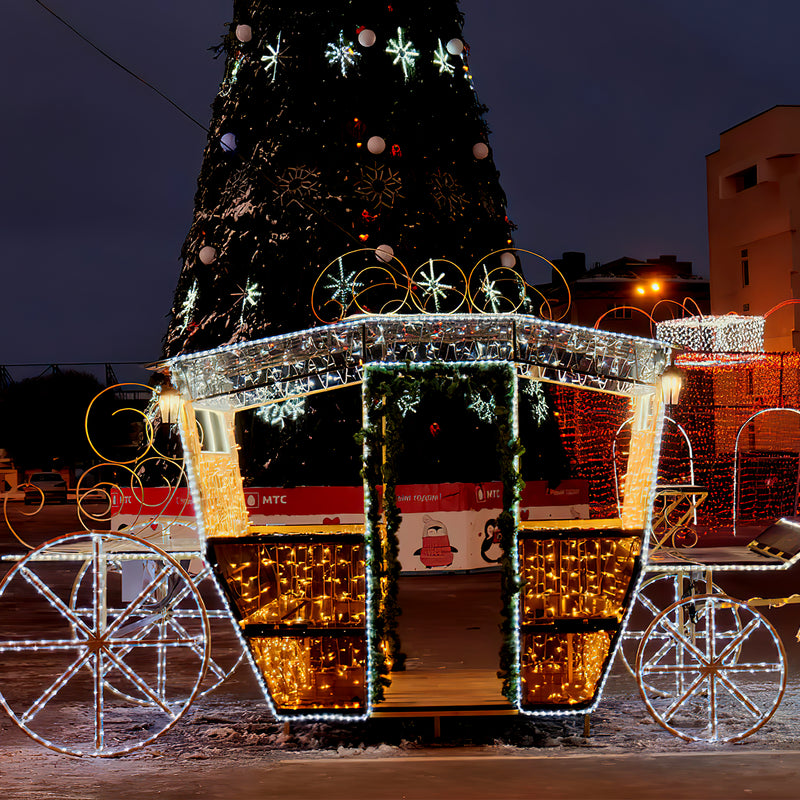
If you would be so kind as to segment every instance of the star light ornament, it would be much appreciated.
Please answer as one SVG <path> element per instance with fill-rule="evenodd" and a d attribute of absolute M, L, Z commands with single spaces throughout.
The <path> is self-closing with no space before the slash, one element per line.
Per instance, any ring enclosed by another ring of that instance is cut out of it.
<path fill-rule="evenodd" d="M 434 269 L 433 260 L 429 258 L 429 274 L 422 273 L 422 278 L 417 279 L 416 283 L 423 291 L 426 298 L 433 297 L 435 308 L 438 313 L 440 310 L 440 300 L 446 299 L 448 291 L 454 291 L 455 287 L 444 282 L 445 273 L 441 272 L 438 276 L 434 274 Z"/>
<path fill-rule="evenodd" d="M 386 49 L 387 53 L 395 56 L 393 63 L 395 65 L 399 63 L 402 67 L 405 79 L 407 80 L 413 72 L 416 59 L 420 53 L 413 48 L 413 43 L 404 41 L 404 32 L 402 28 L 398 28 L 397 33 L 397 39 L 389 39 L 389 44 Z"/>
<path fill-rule="evenodd" d="M 338 64 L 341 72 L 341 76 L 346 76 L 348 68 L 354 65 L 361 54 L 354 50 L 352 43 L 346 42 L 344 38 L 343 32 L 339 31 L 338 43 L 328 43 L 325 54 L 328 62 L 333 65 Z"/>
<path fill-rule="evenodd" d="M 278 36 L 277 42 L 275 46 L 269 45 L 267 47 L 268 54 L 261 57 L 262 62 L 265 70 L 269 75 L 271 71 L 270 82 L 275 82 L 278 67 L 282 54 L 280 49 L 281 43 L 282 31 Z"/>
<path fill-rule="evenodd" d="M 178 315 L 181 319 L 180 332 L 184 333 L 188 327 L 189 323 L 194 311 L 198 297 L 198 293 L 197 281 L 195 280 L 184 298 Z"/>
<path fill-rule="evenodd" d="M 330 274 L 326 283 L 323 288 L 331 292 L 331 298 L 342 305 L 343 309 L 347 309 L 360 288 L 362 288 L 362 283 L 356 280 L 356 271 L 345 272 L 341 256 L 338 260 L 338 272 Z"/>
<path fill-rule="evenodd" d="M 439 67 L 439 74 L 444 73 L 449 75 L 453 75 L 455 71 L 455 67 L 449 63 L 449 59 L 450 55 L 447 51 L 444 43 L 439 38 L 438 47 L 434 54 L 433 63 Z"/>
<path fill-rule="evenodd" d="M 259 417 L 271 425 L 276 426 L 282 429 L 285 425 L 287 420 L 291 421 L 295 421 L 305 413 L 306 407 L 306 402 L 304 397 L 293 397 L 282 402 L 269 404 L 258 409 L 257 414 Z"/>
<path fill-rule="evenodd" d="M 495 418 L 496 402 L 494 397 L 490 396 L 488 401 L 483 399 L 479 394 L 473 394 L 472 400 L 467 407 L 474 412 L 482 422 L 489 423 L 493 422 Z"/>

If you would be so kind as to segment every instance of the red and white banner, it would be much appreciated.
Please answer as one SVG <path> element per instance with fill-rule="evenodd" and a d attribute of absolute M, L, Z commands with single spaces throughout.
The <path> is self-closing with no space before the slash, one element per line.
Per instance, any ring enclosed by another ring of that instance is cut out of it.
<path fill-rule="evenodd" d="M 400 556 L 403 572 L 472 570 L 495 565 L 501 556 L 497 518 L 502 508 L 502 487 L 499 482 L 479 484 L 418 484 L 397 486 L 397 502 L 403 518 L 399 532 Z M 248 488 L 244 490 L 252 524 L 299 525 L 363 523 L 364 490 L 359 487 Z M 174 522 L 192 524 L 194 510 L 186 490 L 148 489 L 141 491 L 114 491 L 112 529 L 138 525 Z M 564 480 L 553 490 L 543 481 L 527 482 L 522 494 L 520 515 L 524 519 L 576 519 L 589 517 L 588 486 L 585 480 Z"/>

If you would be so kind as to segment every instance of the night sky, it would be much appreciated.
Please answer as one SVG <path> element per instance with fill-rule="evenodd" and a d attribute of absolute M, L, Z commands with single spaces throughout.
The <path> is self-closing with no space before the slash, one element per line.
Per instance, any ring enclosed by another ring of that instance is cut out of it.
<path fill-rule="evenodd" d="M 718 147 L 720 132 L 776 104 L 800 103 L 800 4 L 792 0 L 674 0 L 663 4 L 645 0 L 558 0 L 462 0 L 477 92 L 489 109 L 493 151 L 509 201 L 509 215 L 517 224 L 516 244 L 555 259 L 565 250 L 585 250 L 590 265 L 626 255 L 641 258 L 673 253 L 708 274 L 704 156 Z M 0 131 L 2 268 L 0 362 L 145 361 L 157 359 L 180 263 L 180 248 L 190 223 L 205 133 L 157 96 L 97 54 L 31 0 L 7 0 L 2 4 L 4 101 Z M 232 0 L 48 0 L 51 7 L 113 56 L 151 82 L 206 125 L 224 62 L 207 49 L 219 42 L 231 14 Z"/>

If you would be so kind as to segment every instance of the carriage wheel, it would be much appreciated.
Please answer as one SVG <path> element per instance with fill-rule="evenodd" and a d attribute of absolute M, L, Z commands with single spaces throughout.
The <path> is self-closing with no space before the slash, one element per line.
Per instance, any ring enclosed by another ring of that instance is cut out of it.
<path fill-rule="evenodd" d="M 75 755 L 115 756 L 146 745 L 171 728 L 184 713 L 199 692 L 209 660 L 209 622 L 201 596 L 187 573 L 173 557 L 154 545 L 129 534 L 92 532 L 64 536 L 47 542 L 18 562 L 0 582 L 0 616 L 3 632 L 0 649 L 0 702 L 15 723 L 32 738 L 55 751 Z M 145 562 L 151 567 L 128 604 L 110 604 L 107 579 L 110 562 Z M 178 595 L 187 613 L 177 621 L 162 611 Z M 75 590 L 76 578 L 82 569 L 86 574 L 83 588 Z"/>
<path fill-rule="evenodd" d="M 200 563 L 198 571 L 191 570 L 188 562 L 182 562 L 193 584 L 202 595 L 204 611 L 209 620 L 210 632 L 210 648 L 207 671 L 196 698 L 204 697 L 220 686 L 238 667 L 244 659 L 245 653 L 232 625 L 229 612 L 221 598 L 211 568 L 203 561 L 196 559 Z M 194 627 L 199 611 L 192 602 L 187 602 L 189 587 L 188 582 L 178 591 L 173 591 L 168 603 L 164 604 L 159 613 L 150 619 L 149 624 L 186 630 Z M 114 606 L 108 613 L 119 614 L 125 609 L 121 596 L 123 563 L 112 559 L 109 563 L 107 583 L 107 605 L 113 602 Z M 86 590 L 91 580 L 91 561 L 82 565 L 74 582 L 69 607 L 80 615 L 86 616 L 88 609 L 81 607 L 81 602 L 85 602 Z M 152 702 L 148 697 L 137 697 L 128 693 L 123 686 L 116 686 L 106 681 L 107 688 L 132 703 L 149 706 Z M 199 658 L 202 653 L 202 648 L 198 647 L 196 652 Z M 146 560 L 139 563 L 145 566 Z M 163 670 L 168 666 L 165 661 Z M 73 624 L 73 633 L 77 632 Z"/>
<path fill-rule="evenodd" d="M 636 660 L 636 673 L 642 698 L 656 721 L 673 734 L 688 741 L 729 742 L 745 738 L 766 723 L 778 707 L 786 686 L 785 652 L 775 629 L 760 613 L 741 601 L 722 595 L 701 595 L 679 601 L 663 611 L 655 618 L 644 634 Z M 733 608 L 742 626 L 733 630 L 726 623 Z M 665 692 L 658 691 L 663 684 Z"/>
<path fill-rule="evenodd" d="M 695 584 L 691 578 L 672 573 L 660 573 L 645 579 L 640 586 L 619 650 L 620 658 L 630 674 L 636 678 L 635 666 L 637 653 L 643 637 L 655 618 L 667 607 L 677 603 L 683 599 L 697 596 L 694 591 Z M 741 623 L 735 608 L 730 608 L 723 622 L 728 629 L 741 631 Z M 720 587 L 712 583 L 711 589 L 713 594 L 725 594 Z M 658 690 L 654 687 L 650 687 L 653 692 L 664 691 L 668 688 L 663 683 Z M 679 685 L 672 687 L 672 693 L 679 690 Z M 696 613 L 706 613 L 701 607 Z M 685 620 L 679 624 L 687 624 Z"/>

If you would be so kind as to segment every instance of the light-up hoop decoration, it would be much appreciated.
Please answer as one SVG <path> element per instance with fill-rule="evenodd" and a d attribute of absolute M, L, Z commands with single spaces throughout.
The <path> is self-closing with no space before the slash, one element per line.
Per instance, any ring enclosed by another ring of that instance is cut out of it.
<path fill-rule="evenodd" d="M 380 249 L 362 248 L 344 253 L 321 270 L 311 290 L 311 311 L 319 321 L 329 324 L 360 314 L 372 316 L 395 314 L 401 315 L 422 313 L 428 315 L 440 316 L 467 311 L 487 315 L 535 310 L 540 318 L 559 322 L 567 316 L 571 302 L 570 288 L 563 274 L 551 261 L 532 251 L 515 247 L 506 247 L 494 251 L 479 259 L 468 274 L 453 262 L 442 258 L 430 258 L 411 271 L 398 257 Z M 550 301 L 541 291 L 524 280 L 517 264 L 518 254 L 526 254 L 546 264 L 563 282 L 567 303 L 556 318 Z"/>
<path fill-rule="evenodd" d="M 800 410 L 793 408 L 771 408 L 759 411 L 750 416 L 740 427 L 736 435 L 734 451 L 733 498 L 733 531 L 734 537 L 737 533 L 737 528 L 739 508 L 739 494 L 741 490 L 740 485 L 739 467 L 740 457 L 739 445 L 741 436 L 744 431 L 755 419 L 764 415 L 779 412 L 785 412 L 797 415 L 800 415 Z M 797 500 L 796 498 L 794 512 L 797 513 Z M 800 485 L 800 467 L 797 481 Z M 797 499 L 797 492 L 795 496 Z"/>

